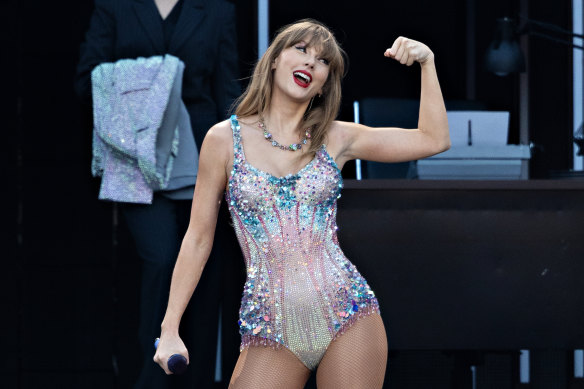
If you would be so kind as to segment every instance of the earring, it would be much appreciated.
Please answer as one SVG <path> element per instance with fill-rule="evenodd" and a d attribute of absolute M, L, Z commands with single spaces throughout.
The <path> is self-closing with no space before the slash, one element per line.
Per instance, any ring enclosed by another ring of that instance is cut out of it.
<path fill-rule="evenodd" d="M 310 101 L 309 106 L 307 110 L 308 111 L 310 111 L 311 110 L 314 99 L 314 96 L 313 96 Z"/>

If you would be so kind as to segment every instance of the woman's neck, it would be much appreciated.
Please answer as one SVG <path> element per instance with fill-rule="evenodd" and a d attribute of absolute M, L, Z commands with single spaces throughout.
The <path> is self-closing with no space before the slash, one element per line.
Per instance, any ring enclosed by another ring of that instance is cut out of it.
<path fill-rule="evenodd" d="M 274 96 L 273 97 L 267 109 L 264 113 L 264 120 L 275 134 L 292 135 L 304 130 L 300 125 L 308 104 L 307 102 L 298 103 L 288 99 L 284 100 Z"/>

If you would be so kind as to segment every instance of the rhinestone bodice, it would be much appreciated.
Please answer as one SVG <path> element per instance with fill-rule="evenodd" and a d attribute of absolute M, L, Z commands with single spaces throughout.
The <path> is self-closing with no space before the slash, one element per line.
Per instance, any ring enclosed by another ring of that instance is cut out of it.
<path fill-rule="evenodd" d="M 341 172 L 323 145 L 312 160 L 298 172 L 284 177 L 276 177 L 251 166 L 246 160 L 236 117 L 231 117 L 234 143 L 234 161 L 226 195 L 235 230 L 244 255 L 247 272 L 240 311 L 239 327 L 242 338 L 242 347 L 260 341 L 279 344 L 289 348 L 311 369 L 315 368 L 329 343 L 343 327 L 362 314 L 378 310 L 377 300 L 369 285 L 343 253 L 338 244 L 336 218 L 337 202 L 342 186 Z"/>

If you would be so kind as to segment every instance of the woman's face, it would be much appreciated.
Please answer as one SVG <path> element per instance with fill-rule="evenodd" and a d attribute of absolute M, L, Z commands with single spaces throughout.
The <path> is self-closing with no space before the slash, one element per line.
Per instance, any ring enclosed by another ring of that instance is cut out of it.
<path fill-rule="evenodd" d="M 322 89 L 328 77 L 329 71 L 329 67 L 328 60 L 320 56 L 320 49 L 307 45 L 305 41 L 300 41 L 292 46 L 283 50 L 273 63 L 272 68 L 274 71 L 274 88 L 278 89 L 291 98 L 298 101 L 306 101 L 318 94 L 322 94 Z"/>

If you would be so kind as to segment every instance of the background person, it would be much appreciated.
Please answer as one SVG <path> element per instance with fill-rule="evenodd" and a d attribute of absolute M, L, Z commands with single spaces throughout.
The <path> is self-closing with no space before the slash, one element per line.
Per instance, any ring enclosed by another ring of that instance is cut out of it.
<path fill-rule="evenodd" d="M 86 100 L 91 98 L 90 72 L 100 63 L 168 54 L 174 55 L 184 62 L 182 97 L 188 111 L 195 141 L 199 150 L 206 132 L 214 123 L 227 117 L 230 106 L 239 93 L 234 4 L 221 0 L 97 0 L 85 41 L 82 45 L 75 83 L 76 92 Z M 182 187 L 169 191 L 156 191 L 151 205 L 120 203 L 120 208 L 134 240 L 142 265 L 140 300 L 139 339 L 144 357 L 144 363 L 136 388 L 165 388 L 171 383 L 152 361 L 154 339 L 159 333 L 170 283 L 170 277 L 182 238 L 187 228 L 196 175 L 194 170 L 192 179 Z M 207 270 L 186 314 L 185 341 L 193 348 L 195 334 L 198 348 L 207 350 L 197 356 L 197 361 L 180 380 L 185 387 L 211 387 L 214 380 L 219 301 L 222 293 L 220 272 L 221 262 L 219 257 Z"/>

